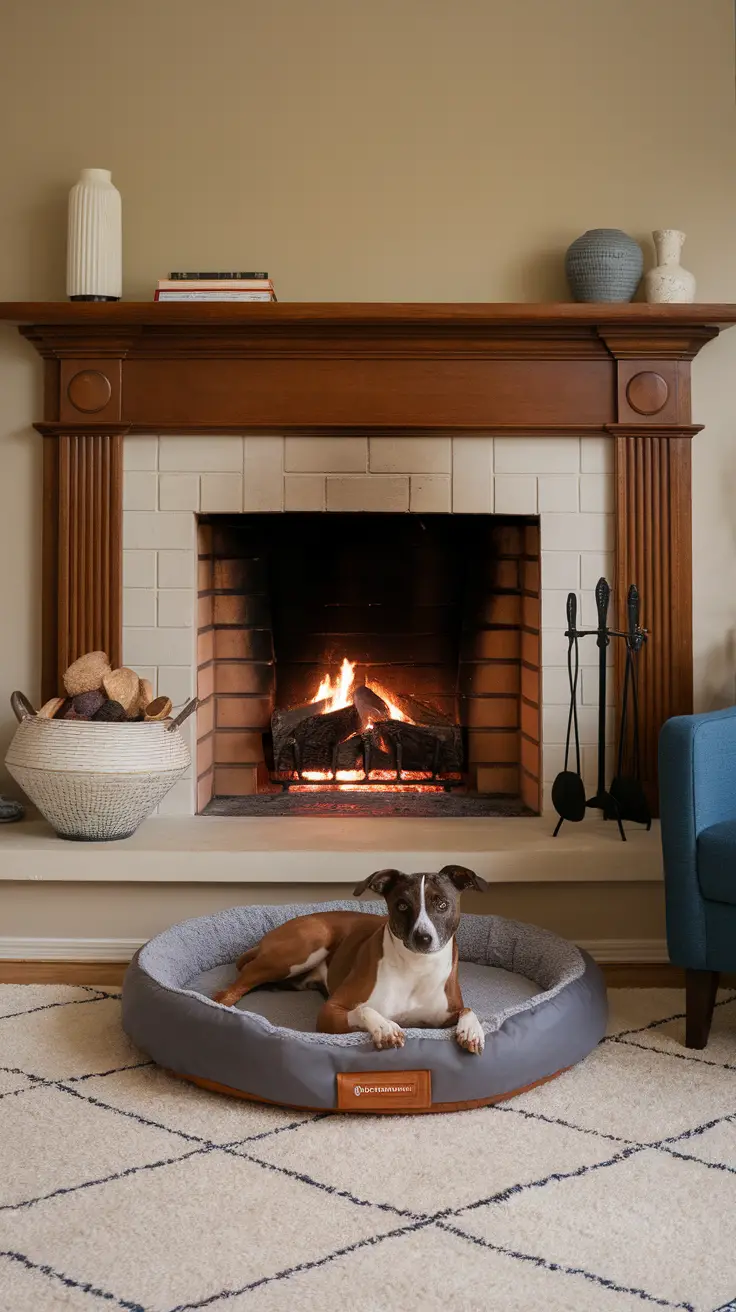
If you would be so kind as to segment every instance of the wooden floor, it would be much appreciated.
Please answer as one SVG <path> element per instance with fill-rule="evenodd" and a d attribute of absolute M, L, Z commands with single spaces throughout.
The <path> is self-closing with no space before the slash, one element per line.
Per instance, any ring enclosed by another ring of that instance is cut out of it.
<path fill-rule="evenodd" d="M 119 986 L 122 982 L 128 962 L 21 961 L 3 960 L 0 964 L 0 983 L 24 984 L 39 983 L 54 983 Z M 682 969 L 665 963 L 603 964 L 602 968 L 608 988 L 649 988 L 684 987 L 684 973 Z M 721 987 L 736 987 L 736 975 L 724 975 L 721 979 Z"/>

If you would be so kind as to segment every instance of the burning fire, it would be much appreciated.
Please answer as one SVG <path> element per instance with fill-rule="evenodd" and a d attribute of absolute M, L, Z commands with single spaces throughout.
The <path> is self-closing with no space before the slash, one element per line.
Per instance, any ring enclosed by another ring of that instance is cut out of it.
<path fill-rule="evenodd" d="M 367 743 L 370 738 L 383 753 L 391 756 L 398 750 L 385 741 L 379 727 L 389 719 L 410 724 L 420 723 L 400 707 L 389 692 L 375 681 L 368 681 L 356 688 L 355 674 L 357 662 L 345 657 L 335 679 L 328 672 L 324 676 L 309 704 L 319 708 L 315 714 L 322 715 L 356 706 L 360 723 L 357 735 L 352 724 L 344 730 L 348 738 L 362 736 Z M 404 792 L 442 791 L 447 782 L 462 782 L 462 775 L 455 773 L 436 774 L 433 770 L 406 770 L 400 767 L 398 755 L 396 767 L 389 769 L 371 769 L 367 775 L 364 768 L 340 769 L 305 769 L 277 776 L 299 791 L 362 791 L 376 784 L 389 791 Z M 376 705 L 364 695 L 367 689 L 375 695 Z M 369 748 L 364 747 L 364 762 Z"/>
<path fill-rule="evenodd" d="M 312 703 L 326 702 L 322 713 L 333 712 L 348 707 L 352 702 L 352 697 L 355 680 L 355 663 L 344 657 L 339 674 L 334 683 L 329 673 L 324 676 L 315 695 L 311 698 Z M 408 716 L 392 701 L 390 696 L 383 687 L 375 682 L 365 684 L 387 705 L 390 719 L 406 722 L 410 722 Z"/>
<path fill-rule="evenodd" d="M 323 713 L 333 712 L 351 705 L 354 680 L 355 662 L 351 662 L 344 657 L 339 675 L 334 684 L 330 675 L 326 674 L 323 678 L 315 695 L 312 699 L 313 704 L 325 700 L 326 702 Z"/>

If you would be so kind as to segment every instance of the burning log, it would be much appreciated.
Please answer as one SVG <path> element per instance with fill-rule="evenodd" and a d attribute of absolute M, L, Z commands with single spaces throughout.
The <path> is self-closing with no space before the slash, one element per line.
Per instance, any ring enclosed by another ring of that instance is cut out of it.
<path fill-rule="evenodd" d="M 326 782 L 335 779 L 337 774 L 363 779 L 364 775 L 399 776 L 404 772 L 430 777 L 434 775 L 457 775 L 463 768 L 463 750 L 461 729 L 435 708 L 413 698 L 362 685 L 352 687 L 353 666 L 344 660 L 339 684 L 334 684 L 327 675 L 320 686 L 321 700 L 286 711 L 276 710 L 272 717 L 272 734 L 275 771 L 280 775 L 296 773 Z"/>
<path fill-rule="evenodd" d="M 275 711 L 272 717 L 272 730 L 275 768 L 277 772 L 300 770 L 332 771 L 338 747 L 346 740 L 355 735 L 359 727 L 359 715 L 352 704 L 339 710 L 320 712 L 319 707 L 326 703 L 313 703 L 306 707 L 298 708 L 288 712 Z"/>
<path fill-rule="evenodd" d="M 396 768 L 400 771 L 413 771 L 446 774 L 462 771 L 463 761 L 462 736 L 460 728 L 451 724 L 427 726 L 392 720 L 376 725 L 375 730 L 394 753 Z"/>
<path fill-rule="evenodd" d="M 323 700 L 287 710 L 274 709 L 271 719 L 271 725 L 275 766 L 276 770 L 285 769 L 293 769 L 293 754 L 294 732 L 298 725 L 305 720 L 322 714 L 328 705 L 327 701 Z M 282 757 L 290 757 L 291 764 L 280 765 Z"/>
<path fill-rule="evenodd" d="M 411 696 L 392 692 L 390 694 L 392 703 L 406 722 L 427 726 L 450 727 L 455 728 L 455 723 L 435 707 Z M 399 717 L 392 715 L 391 719 L 398 719 Z"/>
<path fill-rule="evenodd" d="M 364 733 L 369 732 L 375 723 L 391 719 L 391 713 L 388 704 L 376 693 L 365 685 L 361 685 L 353 690 L 353 701 L 360 720 L 360 731 Z"/>

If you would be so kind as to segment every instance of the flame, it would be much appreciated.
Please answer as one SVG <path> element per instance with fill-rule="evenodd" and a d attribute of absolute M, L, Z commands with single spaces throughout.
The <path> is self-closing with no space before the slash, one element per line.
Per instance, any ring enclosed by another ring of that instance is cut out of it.
<path fill-rule="evenodd" d="M 371 681 L 367 686 L 386 703 L 389 711 L 390 718 L 394 720 L 406 722 L 411 722 L 408 716 L 402 712 L 400 708 L 392 701 L 390 696 L 385 689 L 374 681 Z"/>
<path fill-rule="evenodd" d="M 355 662 L 351 662 L 344 657 L 339 675 L 334 684 L 329 674 L 324 676 L 315 695 L 312 699 L 313 703 L 326 700 L 327 704 L 324 709 L 324 713 L 340 710 L 350 705 L 352 701 L 352 692 L 354 681 Z"/>
<path fill-rule="evenodd" d="M 355 679 L 355 669 L 356 663 L 344 658 L 337 678 L 334 683 L 329 673 L 324 675 L 315 694 L 311 700 L 312 704 L 325 701 L 324 713 L 335 711 L 348 707 L 352 702 L 352 695 Z M 388 709 L 390 719 L 398 721 L 413 723 L 393 700 L 383 686 L 373 680 L 365 685 L 384 701 Z"/>

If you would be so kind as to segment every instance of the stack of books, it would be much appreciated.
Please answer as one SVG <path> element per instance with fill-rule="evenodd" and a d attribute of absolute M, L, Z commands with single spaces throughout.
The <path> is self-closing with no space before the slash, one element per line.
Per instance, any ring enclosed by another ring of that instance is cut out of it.
<path fill-rule="evenodd" d="M 273 286 L 267 272 L 171 272 L 168 279 L 159 280 L 154 296 L 154 301 L 179 302 L 187 301 L 200 302 L 272 302 L 277 300 Z"/>

